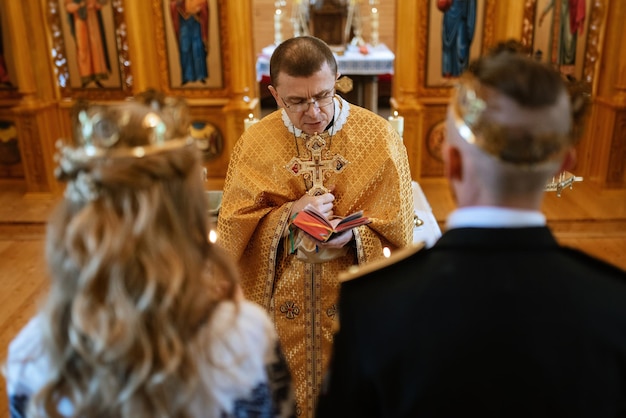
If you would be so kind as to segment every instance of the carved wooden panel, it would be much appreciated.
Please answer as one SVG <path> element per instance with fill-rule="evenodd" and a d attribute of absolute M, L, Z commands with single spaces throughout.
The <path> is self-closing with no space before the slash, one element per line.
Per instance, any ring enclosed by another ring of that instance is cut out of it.
<path fill-rule="evenodd" d="M 22 159 L 19 147 L 18 138 L 18 133 L 15 121 L 14 121 L 12 116 L 8 117 L 0 114 L 0 178 L 24 178 L 24 171 L 22 163 Z"/>

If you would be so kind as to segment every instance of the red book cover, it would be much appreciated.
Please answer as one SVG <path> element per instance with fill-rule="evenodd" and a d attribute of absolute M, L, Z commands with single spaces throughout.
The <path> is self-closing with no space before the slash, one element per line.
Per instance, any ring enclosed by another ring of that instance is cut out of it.
<path fill-rule="evenodd" d="M 307 205 L 302 211 L 298 212 L 293 221 L 293 224 L 314 238 L 320 241 L 325 242 L 331 239 L 336 235 L 349 229 L 370 223 L 372 221 L 363 215 L 363 211 L 359 211 L 345 217 L 334 216 L 330 221 L 326 218 L 311 205 Z"/>

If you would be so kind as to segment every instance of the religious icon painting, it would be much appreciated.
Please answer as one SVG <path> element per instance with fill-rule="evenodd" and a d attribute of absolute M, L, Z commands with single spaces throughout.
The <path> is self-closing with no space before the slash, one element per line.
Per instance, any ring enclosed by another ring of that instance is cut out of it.
<path fill-rule="evenodd" d="M 527 40 L 527 44 L 531 45 L 533 53 L 536 59 L 551 64 L 565 76 L 591 83 L 594 71 L 594 65 L 597 61 L 598 51 L 591 46 L 597 45 L 599 23 L 602 7 L 602 0 L 532 0 L 530 6 L 525 8 L 525 18 L 532 29 L 531 38 Z"/>
<path fill-rule="evenodd" d="M 203 155 L 205 161 L 215 160 L 221 156 L 224 148 L 224 139 L 222 134 L 218 127 L 209 122 L 196 120 L 191 123 L 190 130 L 191 136 L 196 139 L 197 143 L 202 151 Z"/>
<path fill-rule="evenodd" d="M 433 109 L 425 119 L 425 123 L 428 127 L 425 131 L 425 139 L 423 143 L 420 164 L 422 172 L 422 176 L 427 177 L 440 177 L 444 176 L 444 172 L 442 148 L 445 140 L 445 106 L 436 110 Z"/>
<path fill-rule="evenodd" d="M 426 148 L 430 157 L 439 162 L 443 162 L 443 156 L 442 152 L 445 139 L 446 130 L 445 129 L 445 120 L 442 120 L 433 126 L 432 126 L 427 135 Z"/>
<path fill-rule="evenodd" d="M 123 1 L 119 0 L 60 0 L 48 2 L 48 10 L 52 42 L 53 56 L 58 58 L 53 61 L 56 67 L 57 83 L 62 95 L 66 97 L 95 99 L 122 98 L 131 94 L 132 80 L 126 35 L 125 26 Z"/>
<path fill-rule="evenodd" d="M 186 97 L 201 97 L 222 96 L 226 94 L 226 82 L 225 77 L 228 57 L 224 55 L 226 38 L 226 18 L 225 9 L 228 3 L 224 0 L 153 0 L 156 18 L 156 37 L 159 50 L 165 52 L 160 62 L 163 85 Z"/>
<path fill-rule="evenodd" d="M 483 44 L 482 40 L 485 26 L 485 17 L 488 0 L 431 0 L 429 4 L 428 15 L 427 63 L 425 86 L 430 87 L 440 87 L 451 86 L 461 73 L 466 70 L 470 61 L 480 55 Z"/>

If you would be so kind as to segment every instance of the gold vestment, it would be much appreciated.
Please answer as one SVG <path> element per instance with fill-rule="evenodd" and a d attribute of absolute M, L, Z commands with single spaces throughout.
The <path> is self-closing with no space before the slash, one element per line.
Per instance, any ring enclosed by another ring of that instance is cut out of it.
<path fill-rule="evenodd" d="M 406 150 L 400 138 L 385 119 L 374 115 L 369 111 L 336 98 L 334 124 L 328 131 L 327 143 L 329 154 L 342 156 L 348 163 L 339 174 L 331 170 L 325 175 L 324 185 L 332 189 L 335 198 L 333 210 L 335 215 L 345 216 L 359 210 L 372 220 L 371 224 L 355 228 L 355 240 L 346 255 L 323 263 L 306 263 L 290 252 L 290 241 L 286 236 L 289 230 L 289 214 L 292 204 L 308 191 L 306 179 L 293 173 L 286 167 L 294 157 L 307 158 L 307 150 L 299 131 L 290 122 L 284 110 L 274 112 L 249 128 L 237 142 L 229 165 L 218 223 L 218 242 L 232 255 L 239 265 L 243 289 L 246 297 L 264 306 L 273 318 L 294 382 L 300 416 L 311 417 L 331 352 L 334 322 L 337 314 L 338 274 L 353 265 L 360 265 L 383 257 L 383 247 L 394 249 L 407 246 L 412 240 L 413 213 L 411 179 Z"/>

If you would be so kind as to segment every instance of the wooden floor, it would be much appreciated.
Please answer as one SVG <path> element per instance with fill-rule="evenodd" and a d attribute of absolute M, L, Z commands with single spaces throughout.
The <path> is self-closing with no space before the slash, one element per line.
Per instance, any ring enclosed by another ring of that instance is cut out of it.
<path fill-rule="evenodd" d="M 45 223 L 55 202 L 51 197 L 25 195 L 23 182 L 1 182 L 0 187 L 0 290 L 0 361 L 4 362 L 8 343 L 33 314 L 47 288 L 46 268 L 43 257 L 43 238 L 45 231 Z M 560 198 L 549 192 L 544 202 L 544 212 L 559 241 L 566 245 L 578 248 L 615 264 L 626 270 L 626 190 L 598 190 L 592 183 L 583 182 L 574 184 L 573 190 L 565 190 Z M 420 184 L 442 229 L 447 215 L 455 206 L 445 182 L 439 179 L 421 180 Z M 0 417 L 8 417 L 4 382 L 0 382 Z"/>

